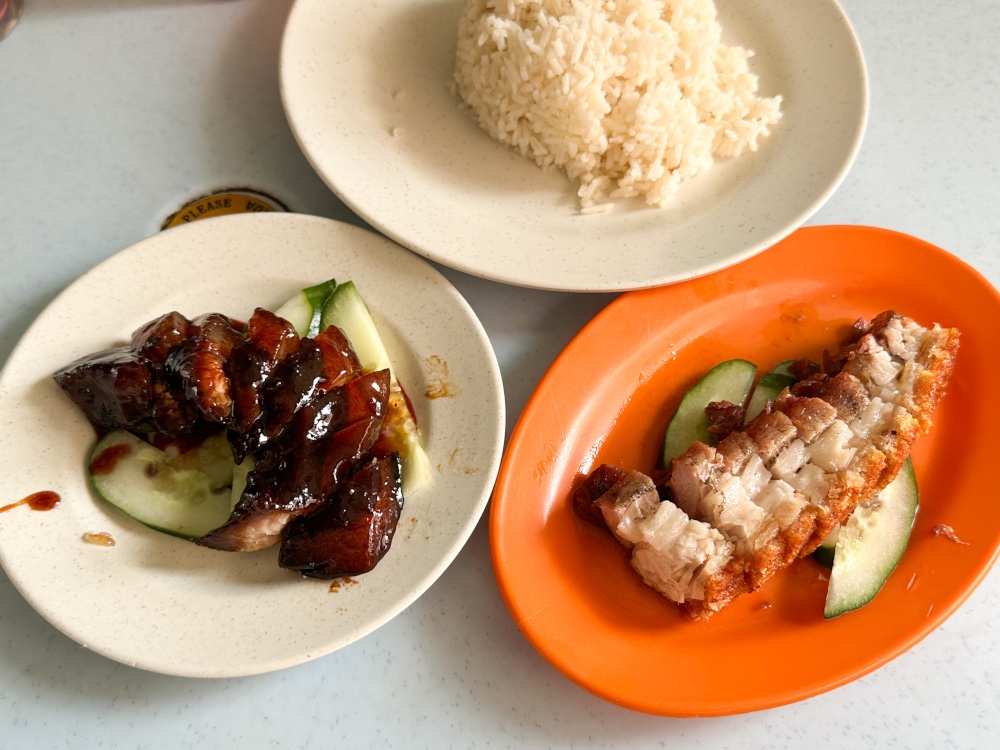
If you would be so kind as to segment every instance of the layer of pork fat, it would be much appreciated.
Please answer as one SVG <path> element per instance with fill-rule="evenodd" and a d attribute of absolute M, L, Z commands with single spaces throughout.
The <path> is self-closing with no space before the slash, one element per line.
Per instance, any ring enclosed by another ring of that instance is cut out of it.
<path fill-rule="evenodd" d="M 622 544 L 632 549 L 631 564 L 646 583 L 677 604 L 703 597 L 705 579 L 722 569 L 732 556 L 733 547 L 721 534 L 706 523 L 690 519 L 686 513 L 669 500 L 661 501 L 651 478 L 635 471 L 629 471 L 596 501 L 609 528 Z"/>

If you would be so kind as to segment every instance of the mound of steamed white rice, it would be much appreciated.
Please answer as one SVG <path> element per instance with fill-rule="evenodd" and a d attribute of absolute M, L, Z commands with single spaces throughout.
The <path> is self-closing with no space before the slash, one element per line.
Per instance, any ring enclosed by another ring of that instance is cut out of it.
<path fill-rule="evenodd" d="M 580 183 L 579 196 L 583 213 L 607 210 L 612 199 L 642 196 L 648 205 L 664 206 L 674 197 L 679 183 L 712 167 L 714 157 L 738 157 L 745 149 L 756 150 L 758 141 L 780 117 L 780 97 L 758 98 L 756 77 L 748 71 L 749 50 L 720 45 L 720 31 L 713 0 L 469 0 L 459 25 L 455 75 L 457 91 L 491 137 L 520 151 L 544 168 L 558 167 Z"/>

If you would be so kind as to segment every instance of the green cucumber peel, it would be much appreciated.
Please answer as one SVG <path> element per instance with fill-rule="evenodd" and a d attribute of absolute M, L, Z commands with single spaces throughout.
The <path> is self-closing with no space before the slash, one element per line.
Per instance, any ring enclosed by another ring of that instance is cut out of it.
<path fill-rule="evenodd" d="M 336 281 L 332 279 L 317 285 L 306 288 L 296 293 L 276 310 L 275 314 L 291 323 L 301 337 L 314 337 L 322 330 L 321 325 L 322 314 L 327 301 L 337 287 Z"/>
<path fill-rule="evenodd" d="M 739 405 L 744 405 L 752 387 L 756 373 L 756 365 L 746 360 L 734 359 L 723 362 L 712 369 L 685 394 L 665 432 L 661 463 L 666 467 L 672 459 L 682 454 L 696 441 L 714 446 L 718 439 L 708 431 L 708 420 L 704 409 L 710 402 L 727 401 Z"/>
<path fill-rule="evenodd" d="M 429 459 L 421 444 L 419 432 L 415 419 L 410 410 L 370 311 L 353 282 L 348 281 L 339 285 L 326 301 L 321 320 L 321 330 L 333 324 L 342 331 L 350 343 L 364 371 L 369 372 L 388 369 L 390 373 L 389 423 L 385 429 L 394 433 L 402 464 L 402 479 L 405 491 L 410 492 L 431 479 L 432 471 Z"/>
<path fill-rule="evenodd" d="M 196 539 L 226 523 L 233 508 L 232 491 L 228 485 L 222 486 L 207 473 L 195 467 L 192 460 L 179 460 L 124 430 L 115 430 L 102 437 L 95 445 L 88 459 L 88 479 L 101 498 L 137 521 L 157 531 L 190 540 Z M 90 467 L 110 449 L 119 452 L 106 470 L 96 472 Z"/>
<path fill-rule="evenodd" d="M 321 325 L 322 313 L 327 301 L 336 289 L 338 285 L 334 278 L 320 284 L 302 290 L 311 304 L 313 310 L 313 314 L 311 318 L 307 336 L 314 337 L 322 330 Z"/>
<path fill-rule="evenodd" d="M 820 564 L 827 568 L 832 568 L 834 560 L 836 544 L 841 527 L 839 523 L 810 555 Z"/>
<path fill-rule="evenodd" d="M 749 422 L 763 411 L 767 401 L 774 401 L 784 388 L 793 385 L 796 381 L 789 371 L 789 367 L 795 363 L 793 359 L 779 364 L 763 375 L 757 383 L 747 407 L 745 424 Z"/>
<path fill-rule="evenodd" d="M 326 301 L 321 318 L 321 330 L 333 324 L 341 329 L 350 342 L 363 368 L 367 372 L 390 369 L 393 382 L 395 378 L 388 355 L 368 308 L 353 282 L 348 281 L 339 285 Z"/>
<path fill-rule="evenodd" d="M 875 497 L 860 503 L 846 524 L 841 527 L 836 543 L 824 613 L 826 620 L 862 607 L 873 599 L 897 565 L 907 546 L 918 505 L 919 495 L 915 474 L 908 458 L 894 481 Z"/>

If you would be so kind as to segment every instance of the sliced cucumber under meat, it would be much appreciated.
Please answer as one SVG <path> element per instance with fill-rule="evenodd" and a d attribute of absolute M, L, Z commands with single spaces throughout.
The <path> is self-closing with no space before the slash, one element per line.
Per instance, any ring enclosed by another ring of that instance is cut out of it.
<path fill-rule="evenodd" d="M 332 279 L 321 284 L 301 290 L 277 309 L 275 314 L 291 323 L 301 337 L 314 337 L 320 332 L 322 315 L 327 300 L 337 287 L 336 281 Z"/>
<path fill-rule="evenodd" d="M 321 319 L 321 330 L 332 324 L 341 329 L 350 342 L 364 370 L 368 372 L 391 368 L 390 359 L 368 309 L 352 280 L 339 285 L 326 302 Z M 395 375 L 391 373 L 391 379 L 395 380 Z"/>
<path fill-rule="evenodd" d="M 824 617 L 828 619 L 861 607 L 875 596 L 896 566 L 907 545 L 918 504 L 918 489 L 911 461 L 907 460 L 895 480 L 876 496 L 859 504 L 847 523 L 841 527 L 836 544 L 824 612 Z"/>
<path fill-rule="evenodd" d="M 795 377 L 790 373 L 789 368 L 796 361 L 788 360 L 776 366 L 761 377 L 754 390 L 746 411 L 745 424 L 749 422 L 763 411 L 767 401 L 774 401 L 783 388 L 789 387 L 796 382 Z"/>
<path fill-rule="evenodd" d="M 117 430 L 107 434 L 96 443 L 88 459 L 88 475 L 95 489 L 103 499 L 150 528 L 186 539 L 196 539 L 226 522 L 233 508 L 232 491 L 228 483 L 220 485 L 220 466 L 213 466 L 214 477 L 194 466 L 198 459 L 189 453 L 174 457 L 124 430 Z M 229 456 L 229 484 L 232 480 L 234 464 Z M 215 461 L 216 455 L 209 449 L 205 454 Z"/>
<path fill-rule="evenodd" d="M 734 359 L 723 362 L 712 369 L 685 394 L 666 430 L 662 456 L 663 465 L 667 466 L 672 459 L 682 454 L 696 441 L 711 445 L 715 444 L 717 438 L 708 431 L 709 423 L 704 409 L 711 402 L 725 401 L 743 406 L 752 387 L 756 373 L 756 365 L 746 360 Z"/>
<path fill-rule="evenodd" d="M 820 545 L 813 551 L 812 556 L 817 562 L 827 568 L 832 568 L 834 560 L 835 550 L 841 526 L 837 525 Z"/>
<path fill-rule="evenodd" d="M 225 433 L 221 432 L 206 438 L 198 445 L 183 452 L 175 444 L 160 448 L 167 454 L 170 465 L 176 470 L 185 469 L 195 469 L 203 472 L 210 477 L 212 490 L 230 487 L 233 482 L 235 468 L 231 446 Z"/>
<path fill-rule="evenodd" d="M 402 463 L 402 480 L 405 492 L 410 492 L 430 480 L 432 475 L 430 462 L 420 442 L 419 431 L 392 366 L 387 352 L 367 307 L 353 282 L 349 281 L 338 286 L 328 299 L 324 308 L 321 320 L 321 330 L 332 324 L 341 329 L 350 342 L 365 372 L 390 369 L 389 411 L 384 430 L 398 453 Z"/>

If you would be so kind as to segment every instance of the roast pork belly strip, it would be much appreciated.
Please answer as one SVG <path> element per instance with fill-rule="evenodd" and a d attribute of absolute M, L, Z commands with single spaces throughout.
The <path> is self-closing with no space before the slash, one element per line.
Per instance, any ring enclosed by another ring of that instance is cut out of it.
<path fill-rule="evenodd" d="M 930 430 L 933 411 L 951 376 L 960 332 L 935 325 L 930 330 L 889 310 L 867 324 L 859 321 L 857 336 L 827 361 L 827 373 L 815 374 L 783 391 L 772 406 L 739 431 L 733 432 L 714 448 L 697 442 L 670 463 L 667 483 L 671 499 L 661 499 L 652 481 L 637 472 L 623 472 L 607 466 L 599 467 L 575 494 L 575 505 L 584 517 L 594 517 L 596 508 L 617 539 L 632 550 L 632 565 L 647 583 L 697 619 L 705 619 L 741 594 L 757 588 L 796 559 L 813 551 L 837 524 L 845 522 L 858 503 L 880 491 L 895 478 L 917 436 Z"/>

